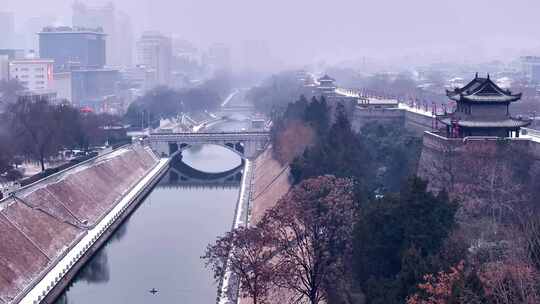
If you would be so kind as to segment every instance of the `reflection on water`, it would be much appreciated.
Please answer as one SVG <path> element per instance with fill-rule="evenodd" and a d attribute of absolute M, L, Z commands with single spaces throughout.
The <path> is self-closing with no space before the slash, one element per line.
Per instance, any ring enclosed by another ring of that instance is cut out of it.
<path fill-rule="evenodd" d="M 156 187 L 126 222 L 122 224 L 110 239 L 83 268 L 69 287 L 56 303 L 172 303 L 194 304 L 215 303 L 216 287 L 209 271 L 206 270 L 200 258 L 207 244 L 231 227 L 239 188 L 239 181 L 234 179 L 229 187 L 213 187 L 210 180 L 206 186 L 194 187 L 178 183 L 173 187 Z M 238 156 L 222 147 L 204 145 L 199 150 L 189 149 L 183 152 L 183 161 L 195 169 L 207 172 L 222 172 L 235 167 L 241 163 Z M 159 292 L 153 295 L 148 291 L 155 287 Z M 159 184 L 161 186 L 169 176 L 170 170 Z"/>
<path fill-rule="evenodd" d="M 108 269 L 108 259 L 105 251 L 98 251 L 92 259 L 78 274 L 78 279 L 84 281 L 88 283 L 101 283 L 109 281 L 110 275 Z"/>
<path fill-rule="evenodd" d="M 238 183 L 241 181 L 244 161 L 238 166 L 223 172 L 215 173 L 201 171 L 190 166 L 182 161 L 181 157 L 176 157 L 171 163 L 170 168 L 166 174 L 162 178 L 156 187 L 202 187 L 206 188 L 211 187 L 224 187 L 228 188 L 233 187 L 238 187 Z"/>
<path fill-rule="evenodd" d="M 183 162 L 194 168 L 204 172 L 221 172 L 229 170 L 240 165 L 241 159 L 237 154 L 221 146 L 207 145 L 191 146 L 182 152 L 182 158 Z"/>

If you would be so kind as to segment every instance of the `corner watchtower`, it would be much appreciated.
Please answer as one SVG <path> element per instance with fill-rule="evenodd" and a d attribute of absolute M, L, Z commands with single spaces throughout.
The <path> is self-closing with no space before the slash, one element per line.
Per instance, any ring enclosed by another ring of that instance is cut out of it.
<path fill-rule="evenodd" d="M 469 83 L 463 87 L 451 91 L 447 90 L 446 93 L 449 98 L 457 102 L 457 106 L 454 112 L 436 117 L 436 119 L 446 126 L 446 137 L 453 138 L 459 138 L 471 136 L 518 137 L 520 128 L 528 126 L 532 121 L 519 118 L 514 118 L 510 115 L 509 108 L 510 103 L 520 100 L 522 93 L 514 94 L 510 91 L 501 88 L 491 80 L 488 73 L 487 78 L 480 78 L 477 73 L 475 78 Z"/>

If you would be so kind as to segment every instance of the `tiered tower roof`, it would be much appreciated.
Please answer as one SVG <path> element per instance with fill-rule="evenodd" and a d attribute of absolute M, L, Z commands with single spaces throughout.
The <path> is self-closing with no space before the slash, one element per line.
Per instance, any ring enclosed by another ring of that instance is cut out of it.
<path fill-rule="evenodd" d="M 327 82 L 335 82 L 335 79 L 334 79 L 326 74 L 324 76 L 318 79 L 318 80 L 320 83 Z"/>
<path fill-rule="evenodd" d="M 487 78 L 480 78 L 477 73 L 475 78 L 464 87 L 446 91 L 447 96 L 452 100 L 457 102 L 456 112 L 450 113 L 436 117 L 436 118 L 450 129 L 453 136 L 500 136 L 504 137 L 508 136 L 513 132 L 517 133 L 521 127 L 525 127 L 531 123 L 530 119 L 517 118 L 511 117 L 509 107 L 510 103 L 517 101 L 522 97 L 522 93 L 514 94 L 509 90 L 503 89 L 491 80 L 488 73 Z"/>
<path fill-rule="evenodd" d="M 516 94 L 512 94 L 509 90 L 505 90 L 501 88 L 491 80 L 488 73 L 487 78 L 479 78 L 477 73 L 476 77 L 463 88 L 457 88 L 452 91 L 446 91 L 448 97 L 454 101 L 458 101 L 474 103 L 503 103 L 514 102 L 520 99 L 522 95 L 521 93 Z"/>

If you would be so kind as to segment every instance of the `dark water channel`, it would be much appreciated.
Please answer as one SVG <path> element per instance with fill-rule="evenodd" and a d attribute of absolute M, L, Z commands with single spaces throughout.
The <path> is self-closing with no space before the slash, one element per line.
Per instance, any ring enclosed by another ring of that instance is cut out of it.
<path fill-rule="evenodd" d="M 240 184 L 240 180 L 221 176 L 219 180 L 210 181 L 192 180 L 171 168 L 134 213 L 127 219 L 111 238 L 83 268 L 57 303 L 171 303 L 196 304 L 215 303 L 216 287 L 208 270 L 204 268 L 203 262 L 200 258 L 206 245 L 231 227 Z M 183 161 L 192 167 L 207 172 L 219 172 L 226 171 L 239 165 L 240 157 L 222 147 L 207 145 L 192 148 L 183 152 Z M 224 130 L 237 129 L 241 123 L 235 122 L 232 126 L 227 123 L 215 128 Z M 148 291 L 154 288 L 158 290 L 154 295 Z"/>

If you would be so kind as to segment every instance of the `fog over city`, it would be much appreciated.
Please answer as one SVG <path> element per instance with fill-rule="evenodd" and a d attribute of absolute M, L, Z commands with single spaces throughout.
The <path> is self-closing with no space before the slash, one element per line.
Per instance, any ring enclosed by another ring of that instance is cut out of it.
<path fill-rule="evenodd" d="M 0 0 L 0 304 L 172 303 L 195 304 L 540 304 L 540 0 Z"/>
<path fill-rule="evenodd" d="M 540 20 L 537 15 L 540 10 L 540 2 L 535 0 L 518 0 L 514 1 L 494 0 L 471 1 L 467 0 L 420 0 L 402 1 L 390 0 L 370 1 L 340 0 L 330 1 L 290 0 L 259 1 L 239 0 L 225 1 L 203 0 L 114 0 L 115 9 L 129 13 L 136 34 L 146 30 L 153 29 L 188 40 L 201 47 L 217 42 L 228 44 L 234 50 L 239 49 L 245 40 L 263 40 L 269 47 L 273 61 L 281 66 L 304 64 L 320 60 L 332 63 L 348 60 L 359 60 L 365 56 L 389 63 L 419 63 L 443 61 L 481 61 L 519 55 L 540 49 L 540 44 L 536 30 L 540 25 Z M 16 12 L 16 23 L 19 28 L 27 18 L 48 15 L 53 16 L 59 24 L 71 25 L 71 0 L 52 0 L 45 2 L 33 0 L 3 0 L 2 10 Z M 82 1 L 90 5 L 102 5 L 109 1 L 101 0 Z M 236 59 L 241 58 L 241 52 L 233 52 Z"/>

